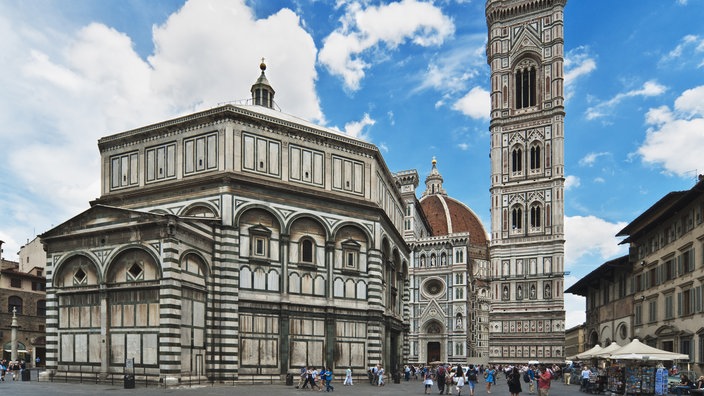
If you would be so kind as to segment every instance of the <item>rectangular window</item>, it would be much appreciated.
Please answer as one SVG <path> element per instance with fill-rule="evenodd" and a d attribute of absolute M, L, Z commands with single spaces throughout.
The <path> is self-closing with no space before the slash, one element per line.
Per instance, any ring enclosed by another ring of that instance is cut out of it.
<path fill-rule="evenodd" d="M 146 149 L 145 161 L 146 175 L 146 181 L 149 182 L 171 178 L 175 177 L 175 161 L 176 143 L 172 142 L 164 145 Z"/>
<path fill-rule="evenodd" d="M 336 156 L 332 156 L 333 174 L 333 189 L 359 194 L 363 194 L 364 190 L 364 166 L 362 162 Z"/>
<path fill-rule="evenodd" d="M 210 134 L 184 139 L 184 175 L 216 169 L 218 161 L 217 133 L 210 133 Z"/>
<path fill-rule="evenodd" d="M 10 278 L 10 286 L 14 288 L 21 288 L 22 286 L 22 281 L 20 278 L 16 278 L 12 277 L 14 278 Z"/>
<path fill-rule="evenodd" d="M 136 152 L 118 155 L 111 158 L 110 163 L 111 163 L 110 170 L 111 189 L 115 189 L 133 186 L 138 184 L 138 153 Z"/>
<path fill-rule="evenodd" d="M 648 305 L 649 307 L 649 323 L 652 323 L 657 321 L 657 300 L 653 299 L 654 300 L 649 301 Z"/>
<path fill-rule="evenodd" d="M 293 145 L 289 145 L 289 179 L 299 182 L 321 186 L 324 184 L 324 153 Z"/>
<path fill-rule="evenodd" d="M 689 355 L 689 361 L 693 361 L 693 351 L 691 346 L 692 340 L 688 338 L 684 339 L 680 339 L 680 348 L 679 353 Z"/>
<path fill-rule="evenodd" d="M 642 323 L 642 305 L 639 304 L 634 307 L 634 324 L 637 325 L 641 325 Z"/>
<path fill-rule="evenodd" d="M 256 256 L 265 257 L 266 255 L 266 238 L 258 236 L 254 236 L 254 255 Z"/>
<path fill-rule="evenodd" d="M 674 299 L 672 294 L 668 294 L 670 295 L 665 296 L 665 319 L 673 319 L 674 317 Z"/>
<path fill-rule="evenodd" d="M 254 135 L 243 133 L 242 138 L 242 168 L 245 170 L 276 177 L 280 177 L 280 172 L 281 142 Z"/>

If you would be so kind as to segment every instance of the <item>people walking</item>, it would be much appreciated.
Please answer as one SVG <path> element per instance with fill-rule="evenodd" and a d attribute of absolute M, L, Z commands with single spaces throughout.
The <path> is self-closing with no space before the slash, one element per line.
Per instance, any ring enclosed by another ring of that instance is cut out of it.
<path fill-rule="evenodd" d="M 495 381 L 496 373 L 497 373 L 496 369 L 492 366 L 485 371 L 484 376 L 486 383 L 486 387 L 487 393 L 491 394 L 491 388 Z"/>
<path fill-rule="evenodd" d="M 463 388 L 466 382 L 466 377 L 461 365 L 457 364 L 454 374 L 454 378 L 456 378 L 456 386 L 457 396 L 460 396 Z M 453 382 L 455 382 L 454 379 Z"/>
<path fill-rule="evenodd" d="M 469 396 L 474 396 L 475 389 L 477 381 L 477 368 L 472 364 L 470 364 L 466 374 L 467 376 L 467 381 L 469 388 Z"/>
<path fill-rule="evenodd" d="M 331 383 L 333 378 L 333 374 L 331 369 L 329 367 L 322 369 L 321 374 L 322 380 L 323 380 L 325 384 L 325 388 L 326 392 L 329 392 L 334 391 L 334 387 Z"/>
<path fill-rule="evenodd" d="M 522 392 L 521 379 L 521 375 L 519 371 L 518 367 L 514 366 L 508 375 L 507 381 L 509 389 L 511 396 L 518 396 Z"/>
<path fill-rule="evenodd" d="M 541 365 L 541 366 L 538 372 L 538 396 L 549 396 L 549 392 L 551 385 L 552 374 L 547 368 Z"/>
<path fill-rule="evenodd" d="M 346 371 L 346 374 L 345 379 L 343 383 L 344 386 L 353 386 L 352 373 L 351 367 L 348 367 Z"/>
<path fill-rule="evenodd" d="M 444 393 L 446 384 L 446 378 L 445 378 L 448 373 L 446 373 L 446 369 L 444 365 L 440 364 L 437 369 L 436 372 L 436 376 L 437 384 L 439 391 L 440 396 Z"/>
<path fill-rule="evenodd" d="M 432 375 L 433 377 L 433 375 L 430 370 L 429 370 L 424 373 L 424 377 L 423 385 L 424 383 L 425 394 L 430 394 L 432 390 L 433 382 Z"/>

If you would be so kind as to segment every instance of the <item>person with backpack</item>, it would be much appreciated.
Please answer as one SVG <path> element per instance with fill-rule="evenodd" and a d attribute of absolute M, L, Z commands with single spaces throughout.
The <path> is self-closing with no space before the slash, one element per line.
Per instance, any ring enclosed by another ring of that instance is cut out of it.
<path fill-rule="evenodd" d="M 444 365 L 440 364 L 437 369 L 436 371 L 436 375 L 437 385 L 439 390 L 439 394 L 441 395 L 445 392 L 446 380 L 446 369 Z"/>
<path fill-rule="evenodd" d="M 526 376 L 524 377 L 524 381 L 528 383 L 529 383 L 529 392 L 530 394 L 534 394 L 535 390 L 535 373 L 534 366 L 530 364 L 526 372 Z"/>
<path fill-rule="evenodd" d="M 514 366 L 508 375 L 507 381 L 509 390 L 511 396 L 519 396 L 520 392 L 522 392 L 521 381 L 521 376 L 518 367 Z"/>
<path fill-rule="evenodd" d="M 466 373 L 467 379 L 467 383 L 469 387 L 469 396 L 474 396 L 475 387 L 477 382 L 477 371 L 478 367 L 476 367 L 472 364 L 470 364 Z"/>

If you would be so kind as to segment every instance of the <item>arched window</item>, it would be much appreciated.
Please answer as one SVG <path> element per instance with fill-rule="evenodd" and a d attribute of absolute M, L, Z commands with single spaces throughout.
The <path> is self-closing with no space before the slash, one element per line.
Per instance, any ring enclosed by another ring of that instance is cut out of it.
<path fill-rule="evenodd" d="M 541 168 L 541 147 L 538 145 L 533 145 L 530 149 L 530 169 L 533 170 L 537 170 Z"/>
<path fill-rule="evenodd" d="M 522 170 L 522 155 L 523 157 L 522 150 L 519 148 L 514 148 L 511 155 L 511 160 L 512 172 L 521 172 Z"/>
<path fill-rule="evenodd" d="M 537 205 L 535 205 L 531 207 L 530 214 L 530 223 L 532 228 L 537 228 L 541 227 L 541 207 Z"/>
<path fill-rule="evenodd" d="M 313 239 L 305 238 L 300 241 L 300 261 L 306 263 L 314 263 L 314 249 L 315 247 Z"/>
<path fill-rule="evenodd" d="M 532 65 L 525 68 L 517 70 L 515 76 L 516 85 L 515 96 L 515 103 L 516 109 L 521 109 L 537 105 L 536 104 L 536 71 L 535 66 Z"/>
<path fill-rule="evenodd" d="M 23 303 L 21 298 L 17 296 L 10 296 L 8 299 L 8 312 L 12 314 L 15 309 L 17 314 L 22 314 L 22 305 Z"/>
<path fill-rule="evenodd" d="M 515 207 L 517 208 L 512 209 L 512 216 L 511 221 L 512 227 L 514 230 L 518 230 L 522 228 L 522 209 L 519 207 Z"/>

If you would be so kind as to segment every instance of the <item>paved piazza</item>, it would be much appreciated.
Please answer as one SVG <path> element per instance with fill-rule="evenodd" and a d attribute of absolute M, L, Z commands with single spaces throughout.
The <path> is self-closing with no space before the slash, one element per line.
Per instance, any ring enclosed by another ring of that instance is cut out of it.
<path fill-rule="evenodd" d="M 57 395 L 70 395 L 74 396 L 89 395 L 119 395 L 152 396 L 160 395 L 237 396 L 261 395 L 266 396 L 293 395 L 304 395 L 313 393 L 308 390 L 298 390 L 291 386 L 274 384 L 270 385 L 208 385 L 174 388 L 145 387 L 139 384 L 133 389 L 124 389 L 123 383 L 112 385 L 28 381 L 30 382 L 6 381 L 0 384 L 0 393 L 16 396 Z M 378 395 L 401 396 L 424 395 L 424 388 L 421 381 L 403 382 L 399 384 L 389 384 L 383 387 L 375 387 L 366 382 L 360 382 L 351 387 L 342 385 L 341 381 L 336 381 L 334 394 L 339 395 L 373 396 Z M 560 383 L 553 383 L 549 396 L 583 395 L 579 391 L 579 386 L 575 385 L 566 386 Z M 496 387 L 492 389 L 491 395 L 509 395 L 505 379 L 501 378 Z M 481 380 L 474 395 L 482 396 L 487 394 L 484 384 Z M 432 395 L 438 395 L 438 388 L 434 385 Z M 469 396 L 467 387 L 462 392 L 462 396 Z M 520 395 L 529 395 L 527 390 Z"/>

